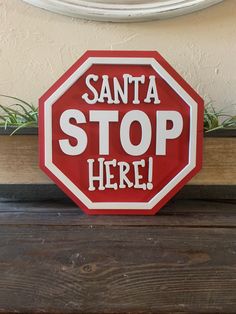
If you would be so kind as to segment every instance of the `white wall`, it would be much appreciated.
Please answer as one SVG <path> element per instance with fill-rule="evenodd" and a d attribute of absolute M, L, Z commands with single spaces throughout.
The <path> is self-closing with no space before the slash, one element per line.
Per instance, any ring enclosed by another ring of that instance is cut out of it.
<path fill-rule="evenodd" d="M 200 12 L 169 20 L 143 23 L 125 24 L 100 23 L 76 19 L 51 13 L 26 4 L 20 0 L 0 0 L 0 93 L 14 95 L 36 103 L 38 99 L 55 80 L 87 49 L 143 49 L 158 50 L 193 87 L 207 100 L 212 100 L 217 108 L 227 108 L 228 112 L 235 113 L 235 107 L 231 106 L 236 102 L 236 0 L 227 0 L 220 4 Z"/>

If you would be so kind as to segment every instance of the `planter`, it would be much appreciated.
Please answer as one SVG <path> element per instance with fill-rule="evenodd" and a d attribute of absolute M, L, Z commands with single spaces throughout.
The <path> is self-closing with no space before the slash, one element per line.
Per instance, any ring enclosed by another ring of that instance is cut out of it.
<path fill-rule="evenodd" d="M 43 172 L 38 168 L 38 137 L 36 128 L 27 128 L 23 129 L 14 136 L 9 136 L 14 129 L 10 128 L 6 130 L 0 127 L 0 145 L 1 149 L 0 160 L 0 199 L 58 199 L 66 197 Z M 212 196 L 223 198 L 236 198 L 236 130 L 222 130 L 213 133 L 209 133 L 205 136 L 204 143 L 204 149 L 203 168 L 199 174 L 193 178 L 183 190 L 179 194 L 180 197 L 189 198 L 215 198 Z"/>

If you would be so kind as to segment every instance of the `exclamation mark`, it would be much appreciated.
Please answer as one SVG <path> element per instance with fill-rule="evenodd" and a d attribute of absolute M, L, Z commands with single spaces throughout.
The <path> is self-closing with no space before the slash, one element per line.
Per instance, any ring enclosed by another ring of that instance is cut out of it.
<path fill-rule="evenodd" d="M 153 176 L 153 158 L 151 157 L 149 157 L 148 162 L 149 162 L 148 173 L 148 179 L 147 188 L 148 190 L 152 190 L 153 188 L 152 180 Z"/>

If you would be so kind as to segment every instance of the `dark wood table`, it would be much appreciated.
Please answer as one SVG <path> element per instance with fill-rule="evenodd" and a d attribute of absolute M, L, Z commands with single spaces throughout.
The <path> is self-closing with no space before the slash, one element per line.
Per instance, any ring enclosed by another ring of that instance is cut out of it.
<path fill-rule="evenodd" d="M 236 200 L 173 200 L 154 217 L 86 216 L 69 201 L 33 202 L 0 202 L 0 312 L 43 313 L 195 313 L 236 313 Z"/>

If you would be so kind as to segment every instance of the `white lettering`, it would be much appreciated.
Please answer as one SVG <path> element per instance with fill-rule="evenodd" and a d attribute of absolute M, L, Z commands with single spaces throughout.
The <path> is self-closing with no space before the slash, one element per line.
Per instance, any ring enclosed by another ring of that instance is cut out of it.
<path fill-rule="evenodd" d="M 98 181 L 99 183 L 98 191 L 99 190 L 105 190 L 104 184 L 103 173 L 103 166 L 104 158 L 98 158 L 99 166 L 99 174 L 98 176 L 94 176 L 93 171 L 94 159 L 88 159 L 87 161 L 89 165 L 89 191 L 93 191 L 96 189 L 94 185 L 94 181 Z"/>
<path fill-rule="evenodd" d="M 166 143 L 168 139 L 174 139 L 179 137 L 182 132 L 183 128 L 183 119 L 180 113 L 176 111 L 157 111 L 156 114 L 156 125 L 157 123 L 156 132 L 156 155 L 166 155 Z M 171 129 L 167 129 L 167 121 L 169 121 L 173 124 Z"/>
<path fill-rule="evenodd" d="M 98 102 L 103 103 L 105 102 L 105 98 L 107 98 L 107 103 L 109 104 L 113 104 L 113 100 L 111 94 L 110 86 L 109 83 L 109 79 L 108 75 L 103 75 L 102 78 L 103 78 L 102 85 L 100 93 L 100 98 L 99 96 Z"/>
<path fill-rule="evenodd" d="M 88 159 L 87 161 L 89 165 L 89 183 L 88 190 L 90 191 L 110 189 L 117 190 L 119 186 L 120 190 L 121 189 L 134 187 L 136 189 L 140 189 L 144 190 L 149 189 L 150 191 L 153 187 L 152 181 L 153 173 L 152 175 L 153 169 L 152 164 L 153 162 L 152 157 L 149 157 L 148 161 L 143 160 L 134 161 L 129 164 L 129 163 L 122 161 L 117 162 L 117 159 L 110 160 L 106 160 L 103 158 L 97 158 L 97 164 L 95 166 L 96 161 L 93 159 Z M 96 177 L 94 174 L 94 167 L 96 166 L 98 167 L 98 174 Z M 128 179 L 127 174 L 130 172 L 134 182 L 132 182 Z M 142 179 L 144 182 L 144 173 L 148 180 L 145 184 L 145 182 L 141 183 Z M 98 181 L 98 187 L 94 186 L 94 181 Z M 106 183 L 104 187 L 104 178 L 106 178 Z M 140 168 L 143 168 L 142 175 Z M 116 172 L 114 168 L 119 168 Z M 113 167 L 114 173 L 111 172 Z M 111 180 L 116 181 L 112 183 Z"/>
<path fill-rule="evenodd" d="M 130 169 L 130 165 L 126 162 L 122 162 L 121 160 L 119 163 L 118 161 L 118 165 L 120 170 L 120 181 L 119 188 L 125 188 L 126 186 L 127 184 L 127 188 L 128 186 L 129 188 L 133 186 L 133 184 L 128 178 L 126 175 L 129 171 Z M 126 185 L 124 184 L 126 183 Z"/>
<path fill-rule="evenodd" d="M 109 123 L 112 122 L 118 122 L 118 111 L 110 110 L 111 111 L 101 110 L 97 110 L 95 111 L 91 110 L 90 113 L 90 121 L 99 123 L 99 154 L 102 155 L 108 155 L 109 153 Z"/>
<path fill-rule="evenodd" d="M 105 166 L 106 174 L 106 183 L 105 188 L 109 188 L 112 189 L 117 190 L 118 186 L 117 183 L 113 183 L 112 185 L 111 180 L 112 179 L 114 179 L 114 175 L 112 174 L 111 174 L 110 170 L 110 166 L 111 166 L 115 167 L 117 162 L 116 161 L 114 158 L 113 160 L 107 161 L 104 162 Z"/>
<path fill-rule="evenodd" d="M 141 159 L 143 160 L 138 161 L 134 161 L 133 163 L 134 167 L 134 173 L 135 181 L 134 188 L 137 189 L 141 189 L 146 190 L 146 185 L 147 184 L 143 183 L 141 185 L 140 180 L 143 179 L 143 176 L 139 174 L 139 167 L 142 166 L 140 167 L 145 167 L 145 160 Z"/>
<path fill-rule="evenodd" d="M 96 82 L 96 80 L 97 82 L 99 77 L 97 75 L 91 74 L 86 77 L 86 85 L 91 92 L 93 93 L 94 97 L 93 99 L 89 99 L 88 94 L 88 93 L 83 94 L 82 97 L 88 104 L 95 104 L 98 100 L 98 93 L 96 89 L 91 85 L 90 81 L 92 80 Z"/>
<path fill-rule="evenodd" d="M 78 126 L 71 123 L 70 122 L 71 119 L 75 119 L 76 123 L 86 123 L 86 119 L 84 115 L 80 110 L 69 109 L 65 111 L 61 114 L 60 121 L 60 126 L 63 132 L 68 135 L 76 139 L 77 140 L 77 144 L 73 146 L 72 144 L 71 146 L 69 139 L 63 139 L 59 140 L 59 144 L 61 149 L 65 154 L 73 156 L 83 153 L 87 146 L 87 136 L 84 130 L 82 129 Z"/>
<path fill-rule="evenodd" d="M 145 103 L 151 103 L 152 101 L 153 98 L 154 100 L 154 104 L 160 104 L 160 100 L 159 99 L 156 85 L 155 76 L 149 76 L 149 84 L 147 94 L 145 99 L 144 100 Z"/>
<path fill-rule="evenodd" d="M 143 75 L 139 77 L 135 77 L 131 76 L 129 78 L 129 83 L 134 83 L 134 91 L 133 104 L 140 104 L 139 95 L 139 83 L 144 84 L 145 80 L 145 76 Z"/>
<path fill-rule="evenodd" d="M 120 97 L 123 103 L 127 104 L 128 102 L 128 83 L 130 75 L 128 74 L 124 74 L 123 77 L 123 91 L 122 89 L 119 82 L 117 77 L 115 77 L 113 78 L 114 92 L 114 104 L 119 104 L 120 102 L 119 96 Z"/>
<path fill-rule="evenodd" d="M 120 131 L 120 138 L 122 146 L 126 153 L 130 154 L 128 155 L 136 156 L 144 154 L 148 149 L 150 145 L 151 141 L 151 132 L 152 130 L 150 121 L 148 117 L 143 111 L 137 110 L 133 110 L 126 113 L 121 122 Z M 130 130 L 131 124 L 135 121 L 139 122 L 139 123 L 141 127 L 141 134 L 142 134 L 140 143 L 138 145 L 134 145 L 131 143 L 130 136 Z"/>

